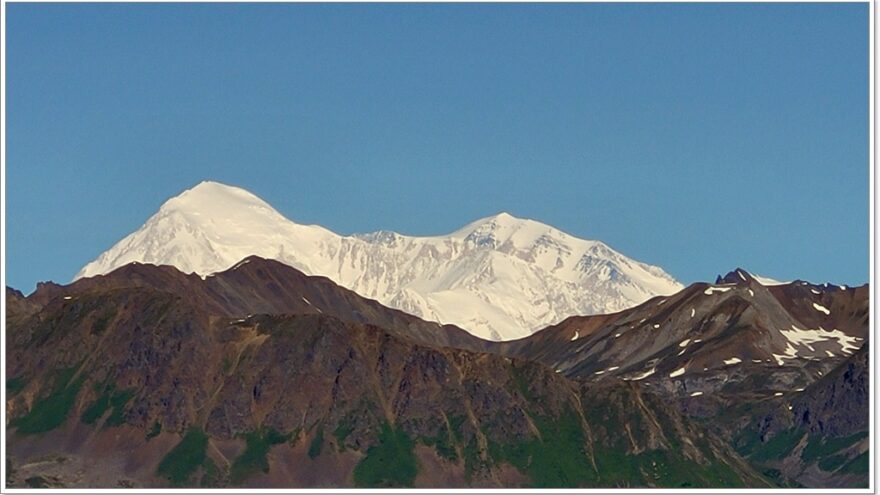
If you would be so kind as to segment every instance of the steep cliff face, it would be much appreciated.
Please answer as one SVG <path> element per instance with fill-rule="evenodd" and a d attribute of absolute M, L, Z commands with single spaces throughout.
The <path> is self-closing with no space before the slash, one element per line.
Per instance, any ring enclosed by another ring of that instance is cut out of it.
<path fill-rule="evenodd" d="M 729 435 L 737 449 L 760 471 L 779 482 L 790 486 L 867 487 L 869 462 L 869 385 L 868 348 L 866 344 L 855 354 L 801 392 L 731 409 L 718 416 L 716 425 L 740 425 L 739 429 L 733 429 Z"/>

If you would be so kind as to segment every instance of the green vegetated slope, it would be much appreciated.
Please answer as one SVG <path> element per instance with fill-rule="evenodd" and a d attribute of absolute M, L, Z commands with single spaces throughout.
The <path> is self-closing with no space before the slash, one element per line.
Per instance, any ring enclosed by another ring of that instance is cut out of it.
<path fill-rule="evenodd" d="M 163 458 L 157 469 L 157 473 L 165 477 L 173 485 L 184 485 L 191 481 L 192 475 L 209 461 L 206 456 L 206 450 L 208 442 L 208 437 L 200 428 L 193 427 L 188 430 L 177 445 Z"/>
<path fill-rule="evenodd" d="M 40 390 L 40 396 L 35 400 L 31 409 L 25 415 L 13 420 L 11 424 L 16 427 L 18 432 L 26 434 L 39 433 L 49 431 L 58 427 L 65 421 L 73 406 L 84 380 L 83 376 L 75 379 L 76 367 L 59 369 L 50 374 L 47 384 L 48 391 Z"/>
<path fill-rule="evenodd" d="M 803 487 L 795 480 L 807 470 L 817 469 L 828 477 L 836 474 L 840 487 L 867 487 L 867 478 L 863 476 L 868 473 L 868 453 L 865 447 L 859 448 L 862 441 L 868 438 L 868 432 L 864 431 L 841 437 L 827 437 L 810 434 L 807 430 L 800 428 L 793 428 L 766 435 L 764 441 L 755 433 L 751 432 L 741 435 L 738 439 L 739 444 L 737 450 L 767 476 L 779 482 L 780 486 Z"/>

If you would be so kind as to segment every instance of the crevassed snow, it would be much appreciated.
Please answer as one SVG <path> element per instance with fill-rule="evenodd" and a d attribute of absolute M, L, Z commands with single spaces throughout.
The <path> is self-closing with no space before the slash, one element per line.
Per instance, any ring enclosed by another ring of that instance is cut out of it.
<path fill-rule="evenodd" d="M 682 367 L 674 371 L 669 374 L 669 377 L 672 378 L 680 376 L 684 374 L 686 370 L 686 367 Z"/>
<path fill-rule="evenodd" d="M 599 241 L 580 239 L 537 221 L 516 218 L 506 213 L 482 218 L 450 234 L 433 237 L 412 237 L 385 231 L 362 235 L 343 236 L 317 225 L 303 225 L 290 221 L 250 191 L 213 182 L 204 182 L 165 203 L 144 225 L 87 265 L 77 274 L 76 279 L 106 273 L 131 262 L 173 265 L 184 272 L 206 276 L 238 265 L 241 260 L 252 255 L 277 260 L 311 275 L 322 275 L 361 295 L 428 320 L 457 325 L 480 337 L 493 340 L 507 340 L 523 337 L 574 314 L 612 313 L 630 308 L 653 297 L 676 293 L 684 287 L 657 267 L 634 261 Z"/>
<path fill-rule="evenodd" d="M 825 313 L 826 315 L 830 315 L 830 310 L 823 306 L 819 304 L 815 303 L 813 303 L 813 307 L 818 311 Z"/>
<path fill-rule="evenodd" d="M 724 364 L 729 365 L 737 364 L 742 362 L 741 358 L 733 357 L 732 358 L 724 360 L 723 359 Z"/>

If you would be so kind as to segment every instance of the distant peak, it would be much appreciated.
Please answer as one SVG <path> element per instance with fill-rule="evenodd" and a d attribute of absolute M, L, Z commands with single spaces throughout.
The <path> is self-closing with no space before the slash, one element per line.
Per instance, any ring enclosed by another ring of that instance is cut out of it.
<path fill-rule="evenodd" d="M 466 225 L 451 235 L 457 237 L 465 237 L 477 231 L 488 231 L 502 229 L 516 229 L 524 225 L 530 224 L 540 226 L 545 225 L 533 220 L 516 217 L 504 211 L 478 219 Z M 551 227 L 547 226 L 548 230 Z"/>
<path fill-rule="evenodd" d="M 490 217 L 491 218 L 501 220 L 520 220 L 522 219 L 517 218 L 505 211 L 502 211 Z"/>
<path fill-rule="evenodd" d="M 540 224 L 542 223 L 534 220 L 515 216 L 505 211 L 500 212 L 477 221 L 478 222 L 487 223 L 494 222 L 500 225 L 518 225 L 527 223 Z"/>
<path fill-rule="evenodd" d="M 222 211 L 227 211 L 231 208 L 252 207 L 264 208 L 274 211 L 267 203 L 252 193 L 242 188 L 228 185 L 213 181 L 207 180 L 201 182 L 189 189 L 170 199 L 163 204 L 160 211 L 187 211 L 209 213 L 218 213 L 218 209 Z"/>
<path fill-rule="evenodd" d="M 228 185 L 214 181 L 207 180 L 199 183 L 191 188 L 184 191 L 176 197 L 199 196 L 233 196 L 240 197 L 245 196 L 259 199 L 256 195 L 242 188 Z"/>
<path fill-rule="evenodd" d="M 191 189 L 208 188 L 215 187 L 228 188 L 232 188 L 235 186 L 230 186 L 217 181 L 207 180 L 203 180 Z"/>

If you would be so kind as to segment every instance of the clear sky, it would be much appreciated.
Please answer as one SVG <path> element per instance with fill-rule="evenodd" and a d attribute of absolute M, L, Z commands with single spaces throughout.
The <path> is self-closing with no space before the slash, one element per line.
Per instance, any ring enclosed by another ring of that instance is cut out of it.
<path fill-rule="evenodd" d="M 82 266 L 141 225 L 166 199 L 207 178 L 247 188 L 296 222 L 320 224 L 342 234 L 386 229 L 414 235 L 442 234 L 497 211 L 540 220 L 582 238 L 600 239 L 627 255 L 662 267 L 684 283 L 711 279 L 738 266 L 775 278 L 858 284 L 868 281 L 868 4 L 767 4 L 320 5 L 8 4 L 7 9 L 7 284 L 29 293 L 39 279 L 67 282 Z"/>

